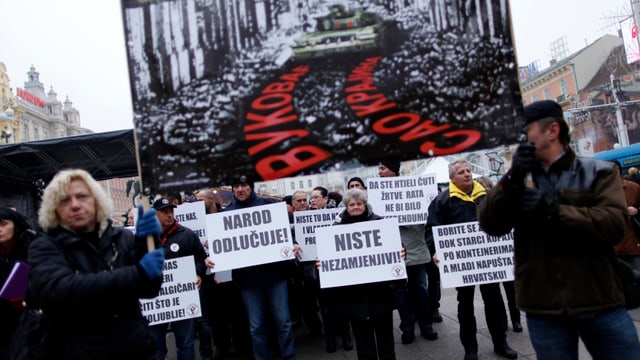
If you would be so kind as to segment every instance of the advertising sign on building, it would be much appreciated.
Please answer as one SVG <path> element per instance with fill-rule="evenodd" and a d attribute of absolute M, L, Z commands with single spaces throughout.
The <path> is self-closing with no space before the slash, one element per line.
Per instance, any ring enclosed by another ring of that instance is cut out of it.
<path fill-rule="evenodd" d="M 227 183 L 240 172 L 261 181 L 329 171 L 338 168 L 377 164 L 381 158 L 405 160 L 458 153 L 516 143 L 522 123 L 518 116 L 522 111 L 517 68 L 513 47 L 508 1 L 454 2 L 411 0 L 325 2 L 312 0 L 301 3 L 290 1 L 122 0 L 123 15 L 135 117 L 135 126 L 145 185 L 157 192 Z"/>
<path fill-rule="evenodd" d="M 640 45 L 638 39 L 638 28 L 635 22 L 633 17 L 629 17 L 629 18 L 625 20 L 620 22 L 621 29 L 626 56 L 627 62 L 629 64 L 631 64 L 639 60 L 640 60 Z"/>

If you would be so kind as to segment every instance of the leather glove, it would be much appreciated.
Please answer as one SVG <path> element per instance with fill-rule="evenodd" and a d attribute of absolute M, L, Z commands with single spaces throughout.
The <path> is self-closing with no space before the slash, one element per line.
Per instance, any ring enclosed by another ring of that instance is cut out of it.
<path fill-rule="evenodd" d="M 544 191 L 534 188 L 526 188 L 523 193 L 521 200 L 521 206 L 524 211 L 530 211 L 547 210 L 546 195 Z"/>
<path fill-rule="evenodd" d="M 160 248 L 153 251 L 146 253 L 142 258 L 139 263 L 142 268 L 150 279 L 154 279 L 159 278 L 162 276 L 163 267 L 165 258 L 164 253 L 164 248 Z"/>
<path fill-rule="evenodd" d="M 535 155 L 535 145 L 531 143 L 524 143 L 519 145 L 512 159 L 511 176 L 511 180 L 521 185 L 524 181 L 526 174 L 531 171 L 538 166 L 537 161 Z"/>
<path fill-rule="evenodd" d="M 156 210 L 152 209 L 143 214 L 143 207 L 140 205 L 138 205 L 138 220 L 136 226 L 136 237 L 145 237 L 148 235 L 160 235 L 161 231 L 161 225 L 156 215 Z"/>

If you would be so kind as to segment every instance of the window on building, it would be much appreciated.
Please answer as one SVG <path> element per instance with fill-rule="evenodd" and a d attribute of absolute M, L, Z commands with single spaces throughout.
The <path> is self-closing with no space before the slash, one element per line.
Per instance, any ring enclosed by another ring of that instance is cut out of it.
<path fill-rule="evenodd" d="M 300 180 L 299 183 L 299 188 L 303 189 L 302 188 L 304 187 L 304 183 L 303 180 Z"/>
<path fill-rule="evenodd" d="M 535 95 L 532 95 L 532 102 L 534 102 L 538 101 L 538 97 L 537 94 L 533 94 Z"/>
<path fill-rule="evenodd" d="M 566 95 L 568 94 L 567 83 L 565 79 L 561 79 L 560 84 L 560 91 L 562 95 Z"/>
<path fill-rule="evenodd" d="M 295 183 L 292 181 L 290 184 L 290 188 L 291 190 L 295 190 Z"/>
<path fill-rule="evenodd" d="M 546 88 L 545 90 L 544 88 L 544 99 L 547 100 L 551 99 L 551 96 L 550 89 Z"/>
<path fill-rule="evenodd" d="M 310 179 L 308 179 L 308 188 L 312 188 L 313 187 L 312 180 Z"/>

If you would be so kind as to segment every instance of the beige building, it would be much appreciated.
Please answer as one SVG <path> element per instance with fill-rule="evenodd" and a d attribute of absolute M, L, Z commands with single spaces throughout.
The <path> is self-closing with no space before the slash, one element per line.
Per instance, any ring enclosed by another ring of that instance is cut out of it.
<path fill-rule="evenodd" d="M 39 79 L 40 73 L 32 65 L 27 74 L 27 78 L 22 87 L 13 88 L 7 73 L 6 66 L 0 61 L 0 145 L 51 139 L 92 133 L 92 131 L 81 126 L 80 112 L 74 108 L 72 103 L 67 96 L 64 102 L 60 101 L 56 92 L 52 87 L 45 94 L 45 86 Z M 132 205 L 133 189 L 126 195 L 127 185 L 133 178 L 116 178 L 100 182 L 113 201 L 115 207 L 111 217 L 116 225 L 122 225 L 123 215 Z"/>
<path fill-rule="evenodd" d="M 2 96 L 2 106 L 5 116 L 9 110 L 14 116 L 1 119 L 0 128 L 10 131 L 11 135 L 3 137 L 4 143 L 11 143 L 49 139 L 91 133 L 93 131 L 81 127 L 80 114 L 78 110 L 74 108 L 72 103 L 67 96 L 64 102 L 60 101 L 56 92 L 52 87 L 45 94 L 45 86 L 39 79 L 39 74 L 33 65 L 27 73 L 27 78 L 22 87 L 17 87 L 14 92 L 7 74 L 5 65 L 0 62 L 0 92 Z"/>

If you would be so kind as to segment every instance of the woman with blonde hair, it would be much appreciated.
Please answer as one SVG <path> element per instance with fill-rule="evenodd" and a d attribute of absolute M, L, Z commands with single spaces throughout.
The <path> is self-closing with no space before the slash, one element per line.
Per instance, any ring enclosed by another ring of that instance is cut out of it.
<path fill-rule="evenodd" d="M 29 245 L 28 263 L 30 268 L 29 279 L 29 293 L 33 298 L 33 304 L 42 310 L 50 326 L 47 356 L 54 359 L 155 359 L 155 345 L 140 309 L 139 299 L 157 296 L 162 280 L 164 253 L 162 249 L 146 253 L 144 237 L 160 234 L 160 224 L 153 209 L 143 214 L 140 206 L 135 241 L 132 232 L 112 225 L 110 218 L 112 205 L 103 189 L 85 170 L 61 170 L 45 189 L 39 215 L 39 222 L 44 232 Z"/>

